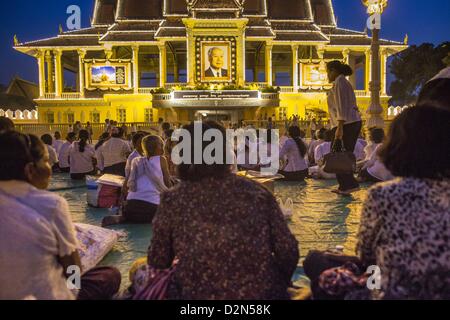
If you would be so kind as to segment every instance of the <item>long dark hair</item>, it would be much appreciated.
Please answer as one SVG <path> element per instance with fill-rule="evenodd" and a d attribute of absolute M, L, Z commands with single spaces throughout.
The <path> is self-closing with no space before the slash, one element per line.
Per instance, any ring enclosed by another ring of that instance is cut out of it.
<path fill-rule="evenodd" d="M 219 178 L 223 177 L 231 172 L 231 167 L 224 162 L 223 164 L 219 163 L 209 164 L 205 163 L 203 156 L 200 164 L 195 164 L 195 145 L 194 141 L 195 133 L 195 126 L 193 122 L 191 124 L 184 126 L 183 129 L 187 130 L 192 138 L 191 144 L 190 163 L 183 163 L 177 166 L 178 173 L 181 180 L 188 181 L 199 181 L 205 178 L 211 177 L 215 177 Z M 219 123 L 209 121 L 202 124 L 202 137 L 206 131 L 210 129 L 217 129 L 223 133 L 227 131 Z M 223 145 L 222 155 L 226 155 L 226 137 L 222 133 Z M 206 148 L 211 143 L 202 141 L 202 155 Z M 182 137 L 180 137 L 180 143 L 182 143 Z"/>
<path fill-rule="evenodd" d="M 299 127 L 297 126 L 290 126 L 288 130 L 289 136 L 296 142 L 297 146 L 302 158 L 304 158 L 307 152 L 307 148 L 301 137 L 302 133 Z"/>
<path fill-rule="evenodd" d="M 87 142 L 89 139 L 89 132 L 86 130 L 80 130 L 79 135 L 79 152 L 83 153 L 85 150 L 86 144 L 87 146 Z"/>
<path fill-rule="evenodd" d="M 440 180 L 450 178 L 450 139 L 448 139 L 448 130 L 450 126 L 450 112 L 446 110 L 427 105 L 422 105 L 415 107 L 410 107 L 400 114 L 393 122 L 389 131 L 388 139 L 379 152 L 379 156 L 386 167 L 394 176 L 401 177 L 411 177 L 421 179 L 429 179 Z"/>
<path fill-rule="evenodd" d="M 346 76 L 350 76 L 354 73 L 353 72 L 352 68 L 348 65 L 340 61 L 336 60 L 335 60 L 327 63 L 327 69 L 336 71 L 338 74 Z"/>
<path fill-rule="evenodd" d="M 0 144 L 1 148 L 0 157 L 0 181 L 17 180 L 26 181 L 24 170 L 28 163 L 37 163 L 44 157 L 46 148 L 43 142 L 37 137 L 33 135 L 27 135 L 13 131 L 7 131 L 0 134 Z"/>

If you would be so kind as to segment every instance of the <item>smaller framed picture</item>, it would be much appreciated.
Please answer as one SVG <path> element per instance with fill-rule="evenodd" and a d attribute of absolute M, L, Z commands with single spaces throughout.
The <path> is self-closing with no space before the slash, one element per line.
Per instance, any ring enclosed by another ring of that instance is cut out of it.
<path fill-rule="evenodd" d="M 302 83 L 304 86 L 315 87 L 320 87 L 329 85 L 326 71 L 321 70 L 320 65 L 321 64 L 302 64 Z"/>
<path fill-rule="evenodd" d="M 121 88 L 128 89 L 130 88 L 130 75 L 129 73 L 130 67 L 128 63 L 86 63 L 86 77 L 87 83 L 89 88 L 99 88 L 106 89 L 110 88 L 115 89 Z"/>

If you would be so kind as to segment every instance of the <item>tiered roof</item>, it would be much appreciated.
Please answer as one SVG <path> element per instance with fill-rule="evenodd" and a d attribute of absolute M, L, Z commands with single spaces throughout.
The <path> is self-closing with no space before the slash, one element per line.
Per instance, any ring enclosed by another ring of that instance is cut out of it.
<path fill-rule="evenodd" d="M 42 47 L 98 47 L 104 43 L 117 42 L 122 43 L 145 42 L 152 42 L 160 38 L 186 38 L 186 30 L 181 18 L 193 15 L 199 18 L 220 18 L 245 17 L 249 19 L 246 31 L 246 37 L 250 39 L 271 39 L 282 42 L 301 42 L 340 46 L 367 46 L 371 45 L 371 39 L 366 33 L 348 30 L 337 27 L 331 0 L 188 0 L 96 0 L 92 22 L 92 27 L 72 32 L 66 32 L 52 38 L 20 44 L 15 47 L 35 48 Z M 381 39 L 381 46 L 402 46 L 403 43 Z"/>

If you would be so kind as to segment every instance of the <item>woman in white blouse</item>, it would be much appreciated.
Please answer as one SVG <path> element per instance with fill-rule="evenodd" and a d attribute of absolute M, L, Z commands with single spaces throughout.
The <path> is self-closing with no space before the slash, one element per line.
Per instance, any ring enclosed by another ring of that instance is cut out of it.
<path fill-rule="evenodd" d="M 285 180 L 292 181 L 303 181 L 308 175 L 307 147 L 301 137 L 302 134 L 300 128 L 297 126 L 291 126 L 288 131 L 289 135 L 289 138 L 284 145 L 280 152 L 279 156 L 281 160 L 283 160 L 284 164 L 283 169 L 279 171 L 285 178 Z"/>
<path fill-rule="evenodd" d="M 67 277 L 75 275 L 67 268 L 77 266 L 82 273 L 75 229 L 70 216 L 69 207 L 66 200 L 54 193 L 45 191 L 49 184 L 52 172 L 49 162 L 49 155 L 46 147 L 36 136 L 23 134 L 16 132 L 0 133 L 0 164 L 0 236 L 0 300 L 22 300 L 29 297 L 39 300 L 110 299 L 120 288 L 120 272 L 114 268 L 105 267 L 92 269 L 81 275 L 81 289 L 77 295 L 68 288 Z"/>
<path fill-rule="evenodd" d="M 331 125 L 334 135 L 333 144 L 338 140 L 342 141 L 342 145 L 345 147 L 346 151 L 354 152 L 357 141 L 361 131 L 362 125 L 361 116 L 359 112 L 353 87 L 346 77 L 353 74 L 353 70 L 347 65 L 339 61 L 335 60 L 327 63 L 327 70 L 329 81 L 333 83 L 333 87 L 330 91 L 328 97 L 328 105 Z M 337 179 L 339 184 L 339 188 L 333 192 L 340 194 L 347 195 L 359 189 L 359 185 L 353 174 L 338 174 Z"/>
<path fill-rule="evenodd" d="M 81 130 L 79 133 L 79 140 L 73 143 L 71 147 L 69 152 L 70 162 L 70 169 L 71 179 L 76 180 L 80 180 L 84 179 L 88 175 L 95 175 L 96 173 L 95 167 L 96 157 L 96 153 L 94 147 L 88 144 L 88 140 L 90 139 L 90 133 L 86 130 Z"/>

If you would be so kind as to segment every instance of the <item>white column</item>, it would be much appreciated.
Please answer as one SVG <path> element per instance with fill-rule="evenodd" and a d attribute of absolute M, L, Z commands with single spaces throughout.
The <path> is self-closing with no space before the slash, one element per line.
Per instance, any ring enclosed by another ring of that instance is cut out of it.
<path fill-rule="evenodd" d="M 139 93 L 139 77 L 139 48 L 138 46 L 134 46 L 132 47 L 133 61 L 133 82 L 134 92 L 135 94 Z"/>
<path fill-rule="evenodd" d="M 38 65 L 39 77 L 39 89 L 40 97 L 43 97 L 45 94 L 45 83 L 46 85 L 45 76 L 45 52 L 40 50 L 36 56 Z"/>
<path fill-rule="evenodd" d="M 383 48 L 382 48 L 380 52 L 381 54 L 380 60 L 381 74 L 381 94 L 382 96 L 386 96 L 387 94 L 387 57 L 388 59 L 387 49 Z"/>
<path fill-rule="evenodd" d="M 269 44 L 266 44 L 265 51 L 265 65 L 266 81 L 269 87 L 273 85 L 273 76 L 272 61 L 272 57 L 273 45 Z"/>
<path fill-rule="evenodd" d="M 167 66 L 166 59 L 166 54 L 167 52 L 165 44 L 160 44 L 159 46 L 158 44 L 159 51 L 159 55 L 160 61 L 159 65 L 160 79 L 160 87 L 165 87 L 166 81 L 166 64 Z"/>
<path fill-rule="evenodd" d="M 350 56 L 349 57 L 350 53 L 350 50 L 347 48 L 343 50 L 342 53 L 343 55 L 344 63 L 349 64 L 350 62 L 350 58 L 349 60 Z"/>
<path fill-rule="evenodd" d="M 372 75 L 371 74 L 371 59 L 372 61 L 371 54 L 371 49 L 367 49 L 365 52 L 365 56 L 366 60 L 365 65 L 365 85 L 366 93 L 369 93 L 370 89 L 370 84 Z"/>
<path fill-rule="evenodd" d="M 293 70 L 293 74 L 292 78 L 293 80 L 293 84 L 294 92 L 298 92 L 299 88 L 299 56 L 298 51 L 299 47 L 298 45 L 294 45 L 292 46 Z"/>
<path fill-rule="evenodd" d="M 84 63 L 84 59 L 86 55 L 86 50 L 82 49 L 80 49 L 78 50 L 79 60 L 79 89 L 80 97 L 83 98 L 84 98 L 85 88 L 85 80 Z"/>
<path fill-rule="evenodd" d="M 47 51 L 45 57 L 47 65 L 47 92 L 49 93 L 53 93 L 55 92 L 54 79 L 54 63 L 51 51 Z"/>
<path fill-rule="evenodd" d="M 62 55 L 62 51 L 58 50 L 54 50 L 55 68 L 55 89 L 56 97 L 61 97 L 62 91 L 63 93 L 62 64 L 61 59 Z"/>

